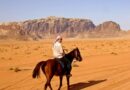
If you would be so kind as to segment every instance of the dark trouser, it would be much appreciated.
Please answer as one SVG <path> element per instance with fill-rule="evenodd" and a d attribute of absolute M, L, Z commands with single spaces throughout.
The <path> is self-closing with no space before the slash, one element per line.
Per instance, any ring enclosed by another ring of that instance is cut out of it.
<path fill-rule="evenodd" d="M 66 75 L 70 75 L 71 65 L 70 61 L 65 57 L 63 59 L 67 62 L 66 69 Z"/>
<path fill-rule="evenodd" d="M 66 70 L 66 75 L 70 75 L 71 65 L 70 61 L 65 57 L 61 58 L 56 58 L 56 60 L 58 60 L 62 67 L 63 68 L 67 69 Z M 66 65 L 64 67 L 64 62 Z"/>

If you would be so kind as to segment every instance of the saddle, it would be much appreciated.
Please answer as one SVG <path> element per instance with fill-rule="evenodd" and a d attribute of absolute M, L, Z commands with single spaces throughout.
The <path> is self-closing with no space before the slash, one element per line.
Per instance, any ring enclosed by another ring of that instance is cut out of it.
<path fill-rule="evenodd" d="M 65 67 L 64 63 L 60 60 L 57 60 L 59 64 L 60 64 L 63 69 L 65 68 Z"/>
<path fill-rule="evenodd" d="M 67 70 L 70 69 L 71 65 L 70 61 L 66 57 L 63 57 L 63 58 L 55 58 L 58 62 L 62 66 L 63 70 L 65 67 L 67 68 Z M 65 64 L 65 63 L 67 63 Z M 66 66 L 65 66 L 66 65 Z"/>

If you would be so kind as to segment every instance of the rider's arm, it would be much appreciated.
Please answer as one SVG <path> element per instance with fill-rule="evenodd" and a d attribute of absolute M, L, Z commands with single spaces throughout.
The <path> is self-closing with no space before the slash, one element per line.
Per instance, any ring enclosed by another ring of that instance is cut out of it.
<path fill-rule="evenodd" d="M 65 53 L 61 44 L 59 46 L 59 50 L 62 55 L 66 54 Z"/>

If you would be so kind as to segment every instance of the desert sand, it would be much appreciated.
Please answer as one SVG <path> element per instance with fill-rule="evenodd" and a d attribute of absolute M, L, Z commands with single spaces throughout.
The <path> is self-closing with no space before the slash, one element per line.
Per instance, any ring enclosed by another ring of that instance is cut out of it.
<path fill-rule="evenodd" d="M 83 58 L 83 62 L 77 62 L 73 63 L 72 73 L 72 77 L 70 79 L 70 86 L 71 90 L 130 90 L 130 39 L 64 39 L 63 44 L 63 45 L 67 52 L 71 51 L 73 48 L 78 47 L 80 51 Z M 35 66 L 39 61 L 46 60 L 49 58 L 53 58 L 52 55 L 52 46 L 53 40 L 43 40 L 41 41 L 0 41 L 0 90 L 43 90 L 43 87 L 45 83 L 46 79 L 42 72 L 41 73 L 40 78 L 36 79 L 32 79 L 32 72 Z M 57 90 L 59 83 L 59 78 L 54 76 L 51 82 L 51 83 L 54 90 Z M 61 90 L 67 90 L 66 80 L 65 76 L 63 80 L 63 85 Z"/>

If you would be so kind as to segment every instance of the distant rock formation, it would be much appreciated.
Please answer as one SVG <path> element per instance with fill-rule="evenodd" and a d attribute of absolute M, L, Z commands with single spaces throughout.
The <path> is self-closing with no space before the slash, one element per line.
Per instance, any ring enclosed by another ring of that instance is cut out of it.
<path fill-rule="evenodd" d="M 90 31 L 94 29 L 95 27 L 95 26 L 92 21 L 85 19 L 81 19 L 65 18 L 49 17 L 45 19 L 42 19 L 30 20 L 23 22 L 22 26 L 21 33 L 29 36 L 41 38 L 48 37 L 49 35 L 49 37 L 56 34 L 63 34 L 67 37 L 73 37 L 77 35 L 78 33 L 83 32 Z"/>
<path fill-rule="evenodd" d="M 112 21 L 106 21 L 108 22 L 104 22 L 103 24 L 98 25 L 95 29 L 96 31 L 101 32 L 106 32 L 104 33 L 108 32 L 108 33 L 120 31 L 121 30 L 119 24 L 116 23 Z"/>
<path fill-rule="evenodd" d="M 23 21 L 24 22 L 19 22 L 1 23 L 0 26 L 0 39 L 4 39 L 8 38 L 13 39 L 21 39 L 26 40 L 31 39 L 35 40 L 45 38 L 51 38 L 56 35 L 59 34 L 65 35 L 63 36 L 65 37 L 75 37 L 79 36 L 83 37 L 98 37 L 113 36 L 119 32 L 121 31 L 119 24 L 116 23 L 111 21 L 105 22 L 104 23 L 97 26 L 95 26 L 91 20 L 86 19 L 68 18 L 50 17 L 46 18 L 38 19 Z"/>
<path fill-rule="evenodd" d="M 93 32 L 90 33 L 90 37 L 114 37 L 118 36 L 121 30 L 120 25 L 112 21 L 107 21 L 97 26 L 96 27 L 93 31 Z"/>
<path fill-rule="evenodd" d="M 1 23 L 0 26 L 0 39 L 6 39 L 11 38 L 9 39 L 14 39 L 20 35 L 19 33 L 21 29 L 21 23 L 17 22 L 11 22 L 9 23 Z"/>

